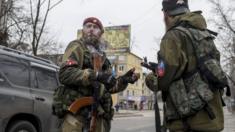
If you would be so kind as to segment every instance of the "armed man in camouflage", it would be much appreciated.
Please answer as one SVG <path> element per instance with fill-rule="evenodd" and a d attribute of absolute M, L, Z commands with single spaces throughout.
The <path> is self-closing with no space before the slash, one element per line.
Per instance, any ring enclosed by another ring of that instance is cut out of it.
<path fill-rule="evenodd" d="M 91 96 L 93 95 L 94 89 L 92 82 L 99 82 L 100 91 L 99 92 L 99 101 L 97 118 L 95 132 L 109 132 L 111 127 L 111 122 L 114 112 L 112 106 L 112 101 L 111 94 L 117 93 L 124 90 L 128 85 L 128 83 L 133 83 L 138 80 L 137 73 L 134 73 L 134 69 L 129 70 L 127 73 L 117 78 L 113 77 L 109 60 L 106 57 L 104 51 L 103 46 L 100 41 L 100 39 L 104 31 L 102 24 L 96 17 L 90 17 L 85 19 L 83 23 L 82 36 L 79 40 L 75 40 L 69 43 L 64 54 L 63 59 L 63 63 L 60 69 L 59 73 L 59 77 L 60 81 L 64 86 L 62 94 L 56 94 L 54 98 L 55 105 L 54 106 L 54 113 L 58 115 L 64 119 L 62 126 L 62 132 L 85 132 L 89 131 L 90 122 L 91 116 L 91 106 L 87 106 L 79 110 L 77 114 L 73 115 L 66 111 L 73 101 L 82 97 Z M 102 67 L 102 71 L 97 72 L 93 69 L 92 52 L 96 52 L 103 56 L 104 60 L 105 60 Z"/>
<path fill-rule="evenodd" d="M 187 0 L 163 0 L 162 4 L 163 6 L 163 12 L 166 31 L 160 45 L 160 50 L 158 53 L 158 64 L 156 72 L 148 74 L 145 81 L 147 86 L 153 91 L 161 91 L 163 98 L 165 110 L 164 109 L 165 115 L 166 127 L 172 132 L 217 132 L 222 131 L 224 127 L 223 102 L 221 97 L 223 92 L 223 88 L 226 84 L 226 77 L 225 80 L 225 84 L 218 88 L 216 82 L 210 82 L 207 75 L 212 76 L 201 68 L 213 64 L 208 70 L 209 71 L 219 68 L 211 73 L 221 71 L 219 62 L 220 54 L 214 45 L 211 33 L 214 32 L 207 30 L 207 25 L 201 11 L 191 12 L 189 10 Z M 196 44 L 200 44 L 204 41 L 205 47 L 195 47 Z M 225 78 L 222 71 L 221 74 L 217 74 L 219 78 Z M 209 60 L 213 63 L 203 64 Z M 217 82 L 223 80 L 223 79 L 218 79 Z M 210 43 L 210 48 L 206 47 Z M 209 56 L 204 56 L 210 54 Z"/>

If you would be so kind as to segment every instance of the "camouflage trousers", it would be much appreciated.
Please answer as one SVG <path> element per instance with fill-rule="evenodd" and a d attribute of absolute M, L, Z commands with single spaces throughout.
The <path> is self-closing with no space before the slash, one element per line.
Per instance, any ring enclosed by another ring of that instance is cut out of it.
<path fill-rule="evenodd" d="M 68 114 L 67 114 L 64 119 L 62 126 L 62 132 L 88 132 L 88 130 L 85 126 L 83 119 L 81 116 L 76 116 L 76 117 L 72 115 Z M 96 128 L 95 132 L 110 132 L 110 120 L 109 122 L 106 120 L 102 118 L 97 118 L 96 124 Z"/>

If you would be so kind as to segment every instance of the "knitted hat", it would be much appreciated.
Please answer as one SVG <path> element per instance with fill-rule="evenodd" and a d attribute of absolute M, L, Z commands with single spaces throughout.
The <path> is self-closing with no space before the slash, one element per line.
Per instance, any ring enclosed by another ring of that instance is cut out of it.
<path fill-rule="evenodd" d="M 162 1 L 162 5 L 163 9 L 162 10 L 169 13 L 171 15 L 177 15 L 182 14 L 188 12 L 189 12 L 188 1 L 189 0 L 164 0 Z"/>

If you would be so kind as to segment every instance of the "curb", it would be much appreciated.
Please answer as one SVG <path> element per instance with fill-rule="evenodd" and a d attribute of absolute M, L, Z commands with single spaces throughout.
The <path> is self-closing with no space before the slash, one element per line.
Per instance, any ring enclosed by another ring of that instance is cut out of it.
<path fill-rule="evenodd" d="M 129 117 L 139 117 L 144 115 L 137 113 L 115 113 L 114 116 L 114 118 Z"/>

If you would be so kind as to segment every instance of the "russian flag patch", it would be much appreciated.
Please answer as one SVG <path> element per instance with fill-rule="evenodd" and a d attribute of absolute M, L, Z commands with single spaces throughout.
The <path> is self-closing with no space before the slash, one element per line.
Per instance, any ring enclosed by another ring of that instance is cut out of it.
<path fill-rule="evenodd" d="M 163 60 L 159 61 L 157 71 L 159 77 L 163 77 L 165 73 L 165 65 L 163 61 L 161 61 Z"/>
<path fill-rule="evenodd" d="M 78 64 L 75 60 L 71 59 L 68 59 L 66 62 L 67 67 L 68 66 L 77 65 Z"/>

